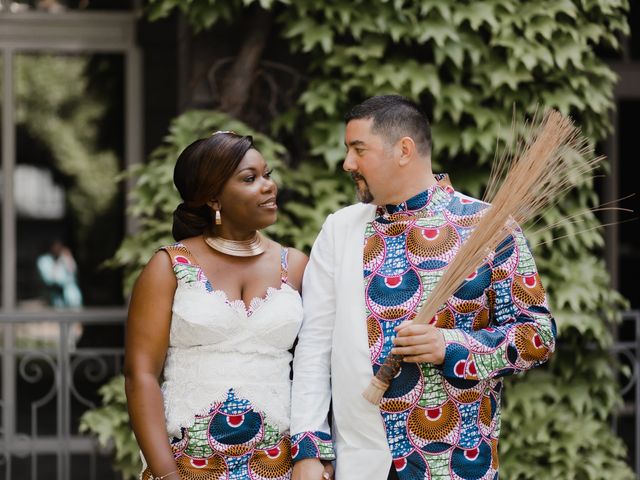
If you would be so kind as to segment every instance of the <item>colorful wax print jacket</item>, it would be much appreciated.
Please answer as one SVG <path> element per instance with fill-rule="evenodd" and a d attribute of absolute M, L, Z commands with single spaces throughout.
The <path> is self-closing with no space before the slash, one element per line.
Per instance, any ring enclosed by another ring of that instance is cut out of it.
<path fill-rule="evenodd" d="M 498 446 L 502 376 L 524 371 L 545 361 L 554 349 L 556 330 L 530 250 L 520 228 L 513 231 L 476 271 L 467 277 L 454 295 L 440 309 L 431 323 L 441 328 L 447 346 L 443 365 L 404 363 L 378 408 L 362 400 L 361 393 L 393 347 L 394 327 L 416 315 L 448 265 L 489 205 L 454 191 L 450 186 L 436 185 L 399 205 L 347 207 L 328 219 L 315 244 L 304 280 L 305 316 L 295 357 L 292 408 L 294 461 L 312 456 L 321 457 L 328 433 L 326 418 L 331 391 L 333 395 L 333 438 L 337 455 L 336 478 L 385 479 L 392 460 L 400 479 L 495 479 L 498 475 Z M 359 279 L 347 270 L 358 266 Z"/>

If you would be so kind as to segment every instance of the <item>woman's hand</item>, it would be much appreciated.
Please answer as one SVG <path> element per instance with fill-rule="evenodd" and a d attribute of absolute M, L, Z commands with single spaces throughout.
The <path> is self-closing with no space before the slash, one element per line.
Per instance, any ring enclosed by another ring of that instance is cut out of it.
<path fill-rule="evenodd" d="M 332 464 L 329 462 L 322 462 L 316 458 L 310 458 L 297 461 L 293 468 L 292 480 L 333 480 L 334 470 Z"/>
<path fill-rule="evenodd" d="M 324 467 L 323 477 L 322 478 L 326 480 L 333 480 L 334 476 L 334 468 L 332 462 L 328 461 L 322 461 L 322 463 Z"/>

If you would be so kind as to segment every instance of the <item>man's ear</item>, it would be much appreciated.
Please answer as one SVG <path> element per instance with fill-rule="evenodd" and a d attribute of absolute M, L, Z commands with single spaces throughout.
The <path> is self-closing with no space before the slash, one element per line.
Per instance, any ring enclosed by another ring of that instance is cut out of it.
<path fill-rule="evenodd" d="M 399 166 L 405 166 L 410 163 L 414 156 L 416 149 L 415 143 L 411 137 L 405 136 L 400 139 L 398 143 L 399 149 L 400 151 Z"/>

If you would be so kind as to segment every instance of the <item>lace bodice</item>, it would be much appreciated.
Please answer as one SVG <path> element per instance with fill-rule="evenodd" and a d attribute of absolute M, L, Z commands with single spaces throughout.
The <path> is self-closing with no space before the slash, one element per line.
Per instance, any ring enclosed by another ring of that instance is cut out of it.
<path fill-rule="evenodd" d="M 286 249 L 282 253 L 282 282 L 280 288 L 269 288 L 264 297 L 253 299 L 248 309 L 242 300 L 230 301 L 224 292 L 214 288 L 215 282 L 209 280 L 184 245 L 176 244 L 163 249 L 170 254 L 178 282 L 173 304 L 169 346 L 164 371 L 163 391 L 168 432 L 179 437 L 180 427 L 189 427 L 195 415 L 206 412 L 212 403 L 225 400 L 229 388 L 233 388 L 237 395 L 251 401 L 255 408 L 265 413 L 284 433 L 289 427 L 290 382 L 289 378 L 291 355 L 289 351 L 296 337 L 302 318 L 302 306 L 299 293 L 286 282 Z"/>

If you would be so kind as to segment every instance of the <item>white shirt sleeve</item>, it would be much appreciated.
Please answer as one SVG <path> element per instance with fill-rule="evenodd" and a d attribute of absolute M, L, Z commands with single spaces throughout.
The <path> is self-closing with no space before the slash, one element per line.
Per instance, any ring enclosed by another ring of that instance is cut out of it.
<path fill-rule="evenodd" d="M 332 232 L 332 219 L 330 214 L 325 223 L 312 248 L 310 259 L 303 277 L 303 296 L 304 316 L 294 355 L 291 415 L 291 436 L 310 432 L 321 432 L 329 434 L 328 415 L 331 399 L 331 356 L 336 308 L 334 273 L 334 240 Z"/>

